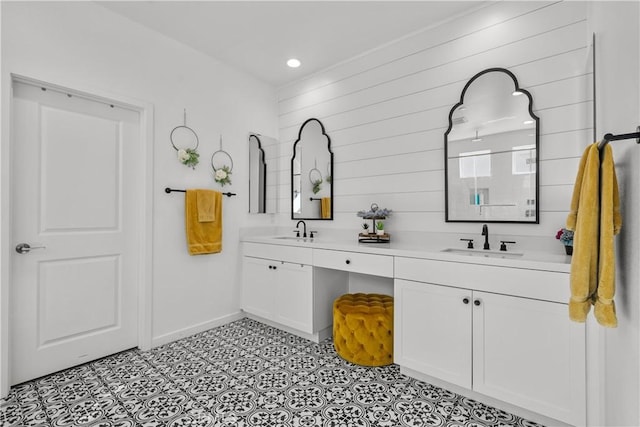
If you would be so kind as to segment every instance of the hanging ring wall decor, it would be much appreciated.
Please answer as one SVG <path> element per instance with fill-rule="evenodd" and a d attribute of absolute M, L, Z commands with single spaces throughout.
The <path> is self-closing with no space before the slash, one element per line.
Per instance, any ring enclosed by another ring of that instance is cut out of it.
<path fill-rule="evenodd" d="M 314 168 L 312 168 L 309 172 L 309 179 L 311 183 L 313 186 L 312 190 L 314 194 L 316 194 L 321 190 L 321 186 L 323 182 L 323 180 L 322 173 L 317 168 L 317 163 L 318 162 L 314 161 Z"/>
<path fill-rule="evenodd" d="M 170 140 L 173 147 L 177 152 L 178 160 L 183 164 L 194 169 L 199 162 L 199 155 L 197 151 L 199 144 L 199 138 L 194 130 L 187 126 L 186 115 L 186 108 L 183 114 L 183 125 L 177 126 L 170 132 Z"/>
<path fill-rule="evenodd" d="M 233 161 L 231 156 L 227 152 L 222 149 L 222 137 L 220 134 L 219 150 L 213 153 L 211 160 L 211 164 L 214 174 L 214 180 L 222 186 L 232 183 L 230 177 L 232 172 L 233 166 Z M 225 162 L 219 160 L 226 156 L 228 163 L 223 163 Z"/>

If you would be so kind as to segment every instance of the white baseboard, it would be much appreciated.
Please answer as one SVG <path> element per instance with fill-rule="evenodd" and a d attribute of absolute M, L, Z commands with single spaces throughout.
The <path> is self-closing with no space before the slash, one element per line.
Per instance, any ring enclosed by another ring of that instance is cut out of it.
<path fill-rule="evenodd" d="M 250 313 L 244 312 L 245 317 L 258 321 L 265 324 L 279 329 L 306 339 L 316 343 L 323 341 L 323 340 L 332 336 L 332 325 L 322 330 L 312 334 L 307 333 L 270 320 Z"/>
<path fill-rule="evenodd" d="M 156 347 L 196 334 L 246 317 L 244 312 L 238 311 L 238 312 L 211 320 L 185 328 L 156 337 L 152 338 L 152 347 Z"/>
<path fill-rule="evenodd" d="M 570 425 L 565 423 L 525 409 L 479 393 L 468 389 L 419 372 L 411 369 L 400 366 L 400 372 L 405 375 L 453 392 L 507 412 L 514 414 L 528 420 L 548 426 L 565 427 L 570 427 Z"/>

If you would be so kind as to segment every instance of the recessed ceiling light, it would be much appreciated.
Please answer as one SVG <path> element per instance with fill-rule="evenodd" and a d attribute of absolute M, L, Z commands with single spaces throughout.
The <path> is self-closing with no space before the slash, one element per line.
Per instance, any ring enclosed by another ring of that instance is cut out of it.
<path fill-rule="evenodd" d="M 292 58 L 287 61 L 287 65 L 292 68 L 296 68 L 300 66 L 301 64 L 301 63 L 298 59 Z"/>

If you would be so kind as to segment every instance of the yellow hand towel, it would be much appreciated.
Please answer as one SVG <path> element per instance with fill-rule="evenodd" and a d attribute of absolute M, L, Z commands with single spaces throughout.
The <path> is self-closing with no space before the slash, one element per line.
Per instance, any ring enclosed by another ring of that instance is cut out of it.
<path fill-rule="evenodd" d="M 220 192 L 208 190 L 187 190 L 185 197 L 185 219 L 187 242 L 189 254 L 193 255 L 215 253 L 221 252 L 222 248 L 222 195 Z M 215 220 L 207 222 L 201 222 L 199 219 L 198 195 L 204 191 L 210 191 L 213 199 L 214 216 Z"/>
<path fill-rule="evenodd" d="M 321 197 L 321 217 L 324 219 L 330 219 L 331 217 L 331 198 L 327 197 L 323 197 L 322 199 Z"/>
<path fill-rule="evenodd" d="M 601 166 L 600 226 L 599 257 L 599 267 L 597 295 L 595 299 L 594 313 L 597 321 L 603 326 L 612 328 L 617 326 L 617 320 L 613 298 L 615 293 L 615 264 L 614 235 L 619 233 L 622 225 L 617 181 L 611 147 L 607 144 L 604 148 Z"/>
<path fill-rule="evenodd" d="M 215 221 L 215 192 L 210 190 L 194 190 L 196 193 L 197 209 L 199 222 L 211 222 Z"/>
<path fill-rule="evenodd" d="M 569 304 L 569 313 L 571 320 L 578 322 L 584 322 L 591 306 L 591 299 L 596 292 L 597 280 L 599 205 L 599 154 L 597 143 L 593 143 L 586 149 L 581 159 L 573 193 L 570 210 L 566 225 L 569 230 L 574 230 L 574 250 L 572 259 L 570 280 L 571 296 Z"/>

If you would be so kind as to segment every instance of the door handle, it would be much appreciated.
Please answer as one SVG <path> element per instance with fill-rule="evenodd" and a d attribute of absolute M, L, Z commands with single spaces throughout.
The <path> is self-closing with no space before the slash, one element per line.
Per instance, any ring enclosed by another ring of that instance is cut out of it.
<path fill-rule="evenodd" d="M 17 245 L 15 249 L 17 253 L 21 254 L 25 254 L 30 252 L 31 250 L 38 249 L 44 249 L 47 247 L 43 245 L 39 246 L 32 246 L 26 243 L 21 243 Z"/>

